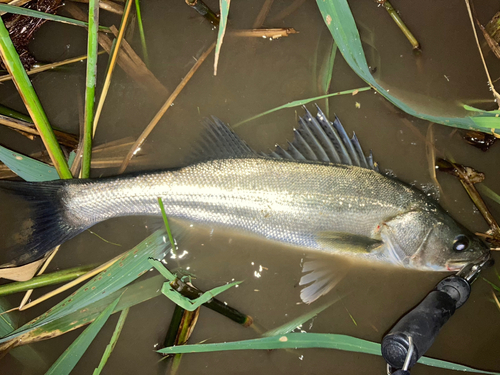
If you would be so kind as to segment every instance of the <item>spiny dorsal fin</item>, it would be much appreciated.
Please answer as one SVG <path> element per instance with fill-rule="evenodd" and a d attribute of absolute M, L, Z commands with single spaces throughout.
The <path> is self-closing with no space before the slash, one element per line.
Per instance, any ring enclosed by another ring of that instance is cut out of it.
<path fill-rule="evenodd" d="M 200 160 L 207 159 L 241 158 L 254 156 L 258 155 L 224 123 L 216 117 L 212 116 L 212 119 L 204 119 L 204 126 L 199 143 L 198 149 L 195 153 L 195 158 Z"/>
<path fill-rule="evenodd" d="M 350 140 L 340 121 L 336 116 L 333 123 L 329 121 L 317 105 L 317 116 L 313 117 L 309 111 L 304 107 L 306 114 L 299 119 L 299 125 L 298 129 L 294 129 L 295 136 L 294 141 L 289 144 L 286 150 L 277 145 L 275 151 L 271 152 L 267 156 L 293 160 L 304 160 L 357 166 L 378 171 L 378 167 L 373 161 L 373 157 L 371 153 L 366 157 L 355 134 Z"/>

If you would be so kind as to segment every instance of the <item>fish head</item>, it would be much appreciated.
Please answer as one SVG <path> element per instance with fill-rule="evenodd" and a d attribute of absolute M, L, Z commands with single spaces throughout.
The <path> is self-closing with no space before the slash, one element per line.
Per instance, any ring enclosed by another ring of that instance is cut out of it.
<path fill-rule="evenodd" d="M 490 256 L 489 247 L 478 237 L 463 226 L 455 221 L 439 207 L 435 206 L 430 209 L 416 209 L 397 216 L 385 223 L 381 235 L 390 257 L 395 261 L 406 267 L 424 270 L 447 271 L 458 271 L 466 265 L 471 263 L 476 264 L 480 263 Z"/>

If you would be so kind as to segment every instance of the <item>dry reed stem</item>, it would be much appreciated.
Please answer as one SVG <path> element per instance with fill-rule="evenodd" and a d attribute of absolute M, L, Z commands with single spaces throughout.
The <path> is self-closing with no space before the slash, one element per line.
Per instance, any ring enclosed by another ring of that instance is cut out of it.
<path fill-rule="evenodd" d="M 244 37 L 250 37 L 263 38 L 276 39 L 282 37 L 286 37 L 290 35 L 290 34 L 294 34 L 299 33 L 293 28 L 271 28 L 269 29 L 258 29 L 236 30 L 231 30 L 230 33 L 231 36 Z"/>
<path fill-rule="evenodd" d="M 262 27 L 263 24 L 269 12 L 274 1 L 275 0 L 266 0 L 261 9 L 256 19 L 255 19 L 254 23 L 252 27 L 255 29 Z"/>
<path fill-rule="evenodd" d="M 133 1 L 129 0 L 127 4 L 127 7 L 122 18 L 121 27 L 117 36 L 115 46 L 110 57 L 110 61 L 104 83 L 99 100 L 97 109 L 94 118 L 92 133 L 92 137 L 94 137 L 98 123 L 103 107 L 105 101 L 108 93 L 111 81 L 112 76 L 116 65 L 118 53 L 124 37 L 125 30 L 127 26 L 127 23 Z M 113 34 L 116 31 L 112 30 Z M 110 27 L 115 28 L 114 25 Z"/>
<path fill-rule="evenodd" d="M 16 130 L 33 135 L 39 136 L 39 133 L 34 124 L 6 116 L 0 115 L 0 124 L 11 128 Z M 77 147 L 78 143 L 76 136 L 58 130 L 54 130 L 55 137 L 61 145 L 64 145 L 73 149 Z"/>
<path fill-rule="evenodd" d="M 111 1 L 105 0 L 100 0 L 99 3 L 99 7 L 103 10 L 105 10 L 119 15 L 123 14 L 123 6 L 122 6 Z M 90 0 L 71 0 L 71 1 L 75 2 L 88 4 Z"/>
<path fill-rule="evenodd" d="M 37 274 L 37 276 L 41 275 L 47 268 L 59 250 L 60 246 L 59 244 L 58 246 L 54 248 L 50 255 L 44 263 L 40 269 Z M 31 290 L 26 291 L 25 295 L 22 300 L 18 308 L 19 309 L 21 309 L 28 301 L 33 291 L 33 289 L 29 289 Z"/>
<path fill-rule="evenodd" d="M 30 70 L 26 72 L 28 75 L 32 75 L 41 72 L 45 71 L 61 66 L 77 62 L 86 60 L 87 59 L 87 55 L 83 55 L 78 57 L 72 58 L 58 62 L 56 62 L 44 65 Z M 12 76 L 9 74 L 4 75 L 0 76 L 0 82 L 9 81 L 7 80 L 12 80 Z M 104 52 L 104 51 L 99 52 L 99 54 L 105 53 Z"/>
<path fill-rule="evenodd" d="M 490 88 L 491 89 L 496 101 L 500 109 L 500 95 L 495 89 L 492 81 L 482 52 L 474 23 L 474 21 L 471 7 L 470 2 L 470 0 L 465 0 L 471 24 L 476 42 L 479 52 L 488 80 Z"/>
<path fill-rule="evenodd" d="M 215 47 L 215 43 L 213 43 L 199 58 L 194 65 L 182 80 L 148 125 L 131 148 L 119 169 L 118 174 L 123 173 L 127 167 L 136 152 L 144 142 L 149 135 L 177 97 L 198 69 Z"/>
<path fill-rule="evenodd" d="M 275 24 L 288 16 L 300 8 L 306 0 L 296 0 L 280 12 L 274 17 L 269 20 L 269 24 Z"/>

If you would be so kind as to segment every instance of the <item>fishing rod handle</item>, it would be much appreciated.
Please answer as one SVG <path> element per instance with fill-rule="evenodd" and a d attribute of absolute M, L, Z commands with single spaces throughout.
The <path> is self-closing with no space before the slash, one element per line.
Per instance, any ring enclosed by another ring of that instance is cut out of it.
<path fill-rule="evenodd" d="M 440 330 L 454 313 L 456 309 L 462 306 L 468 298 L 470 294 L 470 285 L 464 278 L 457 276 L 450 276 L 441 281 L 436 288 L 427 295 L 422 302 L 400 319 L 387 335 L 382 339 L 382 354 L 387 363 L 393 367 L 398 369 L 402 368 L 410 346 L 409 338 L 411 337 L 414 349 L 409 362 L 410 369 L 418 360 L 432 345 Z"/>

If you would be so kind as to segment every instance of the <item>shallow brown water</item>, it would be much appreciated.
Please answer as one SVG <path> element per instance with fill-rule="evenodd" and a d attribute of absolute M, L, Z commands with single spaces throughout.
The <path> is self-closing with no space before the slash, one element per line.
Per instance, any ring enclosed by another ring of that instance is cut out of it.
<path fill-rule="evenodd" d="M 306 1 L 299 9 L 282 20 L 263 24 L 270 27 L 294 27 L 299 33 L 280 40 L 244 39 L 227 34 L 222 48 L 217 77 L 213 76 L 213 55 L 208 58 L 172 106 L 142 148 L 141 156 L 128 170 L 179 166 L 188 158 L 202 119 L 213 114 L 232 124 L 290 101 L 319 95 L 316 82 L 314 58 L 317 49 L 322 57 L 331 40 L 314 1 Z M 414 57 L 409 44 L 383 10 L 370 2 L 350 2 L 372 67 L 376 67 L 376 77 L 386 87 L 421 110 L 438 115 L 464 115 L 459 102 L 494 109 L 464 3 L 460 1 L 439 2 L 427 1 L 394 3 L 423 46 L 422 56 Z M 237 288 L 229 290 L 220 298 L 251 316 L 263 327 L 272 329 L 315 307 L 299 304 L 300 263 L 306 252 L 237 234 L 206 228 L 194 228 L 183 245 L 190 253 L 184 264 L 197 276 L 196 284 L 204 290 L 232 280 L 246 280 Z M 328 298 L 346 296 L 305 326 L 305 331 L 347 334 L 377 342 L 401 315 L 420 301 L 444 274 L 418 272 L 358 264 Z M 432 186 L 424 141 L 431 124 L 406 115 L 373 91 L 329 99 L 330 112 L 338 115 L 349 132 L 355 131 L 365 150 L 371 149 L 382 169 L 391 171 L 403 181 L 427 187 Z M 184 355 L 178 374 L 352 374 L 384 374 L 386 365 L 381 357 L 330 350 L 311 349 L 288 351 L 248 351 Z M 204 49 L 216 38 L 216 30 L 181 1 L 147 1 L 142 5 L 152 71 L 171 92 Z M 500 371 L 500 313 L 490 301 L 490 287 L 481 279 L 475 284 L 471 299 L 444 328 L 427 355 L 483 369 Z M 132 308 L 117 345 L 103 374 L 165 374 L 166 365 L 154 351 L 155 345 L 162 342 L 174 305 L 162 296 Z M 163 103 L 159 98 L 152 98 L 117 68 L 95 139 L 98 145 L 129 136 L 137 137 Z M 111 245 L 86 232 L 64 245 L 51 270 L 107 260 L 144 239 L 156 221 L 143 218 L 120 218 L 97 225 L 92 231 L 124 247 Z M 77 132 L 78 112 L 84 88 L 84 63 L 60 72 L 41 73 L 32 79 L 53 126 Z M 434 124 L 434 144 L 441 154 L 485 172 L 487 186 L 500 193 L 500 179 L 497 173 L 500 145 L 484 153 L 466 144 L 454 129 Z M 66 25 L 47 23 L 39 31 L 30 49 L 39 60 L 55 61 L 86 53 L 85 30 Z M 290 139 L 301 108 L 281 111 L 240 126 L 236 132 L 259 152 Z M 453 216 L 474 231 L 486 231 L 486 226 L 458 182 L 450 176 L 438 175 L 443 192 L 439 201 Z M 254 333 L 204 308 L 190 342 L 239 340 L 258 336 Z M 3 359 L 2 373 L 35 374 L 44 373 L 81 331 L 32 345 L 44 358 L 46 368 L 29 369 L 9 357 Z M 118 316 L 113 316 L 72 373 L 89 375 L 98 364 Z M 264 1 L 233 2 L 229 28 L 240 29 L 251 27 Z M 330 93 L 366 86 L 337 54 Z M 1 144 L 24 153 L 39 150 L 41 145 L 0 127 Z M 11 83 L 0 87 L 0 104 L 23 110 L 22 104 Z M 478 17 L 484 25 L 498 9 L 497 1 L 484 1 L 477 5 Z M 54 302 L 49 301 L 20 316 L 24 322 L 46 311 Z M 499 62 L 490 52 L 486 57 L 493 79 L 500 75 Z M 411 374 L 444 374 L 450 372 L 418 365 Z M 272 19 L 291 2 L 275 0 L 268 18 Z M 119 24 L 119 18 L 102 12 L 102 24 Z M 495 216 L 500 219 L 500 207 L 486 198 Z M 114 174 L 117 169 L 94 170 L 95 176 Z M 140 52 L 138 33 L 128 41 Z M 492 268 L 483 275 L 490 280 L 496 279 Z M 100 57 L 100 68 L 105 69 L 106 56 Z M 9 297 L 10 302 L 18 304 L 20 296 Z M 256 277 L 260 265 L 266 268 Z M 207 4 L 217 9 L 215 0 Z"/>

